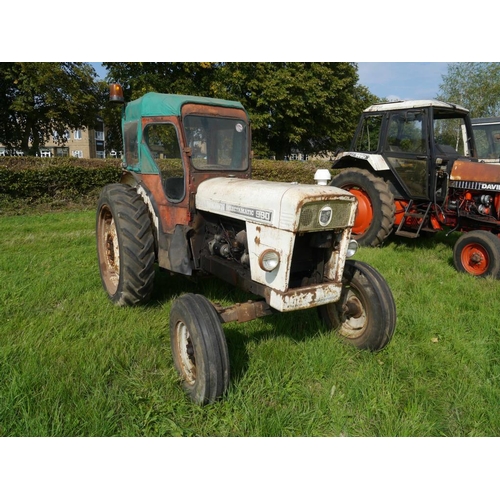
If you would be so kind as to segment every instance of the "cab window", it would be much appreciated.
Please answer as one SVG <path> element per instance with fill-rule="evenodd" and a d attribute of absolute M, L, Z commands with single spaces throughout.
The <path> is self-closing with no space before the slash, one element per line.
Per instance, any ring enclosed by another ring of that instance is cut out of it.
<path fill-rule="evenodd" d="M 243 121 L 238 119 L 207 116 L 187 115 L 184 119 L 184 127 L 187 145 L 191 150 L 191 162 L 196 169 L 203 170 L 246 170 L 248 166 L 248 125 Z"/>
<path fill-rule="evenodd" d="M 375 152 L 379 149 L 380 135 L 383 117 L 382 115 L 368 115 L 363 118 L 363 120 L 361 128 L 356 138 L 356 142 L 354 148 L 355 151 L 371 152 Z"/>
<path fill-rule="evenodd" d="M 155 163 L 159 171 L 162 178 L 162 184 L 167 198 L 173 201 L 179 201 L 184 198 L 184 171 L 182 163 L 182 158 L 175 126 L 171 123 L 148 124 L 144 130 L 143 139 L 147 146 L 150 156 Z"/>
<path fill-rule="evenodd" d="M 388 130 L 386 145 L 386 150 L 390 152 L 396 152 L 422 154 L 426 153 L 426 143 L 424 135 L 423 118 L 421 113 L 406 112 L 404 113 L 394 113 L 390 115 Z"/>
<path fill-rule="evenodd" d="M 435 113 L 433 123 L 433 131 L 435 144 L 438 154 L 441 154 L 455 156 L 466 156 L 466 149 L 462 131 L 465 126 L 464 119 L 449 115 L 445 113 Z"/>
<path fill-rule="evenodd" d="M 137 130 L 138 126 L 137 122 L 130 122 L 125 125 L 124 130 L 124 134 L 125 160 L 127 166 L 132 166 L 137 165 L 138 161 L 138 145 Z"/>

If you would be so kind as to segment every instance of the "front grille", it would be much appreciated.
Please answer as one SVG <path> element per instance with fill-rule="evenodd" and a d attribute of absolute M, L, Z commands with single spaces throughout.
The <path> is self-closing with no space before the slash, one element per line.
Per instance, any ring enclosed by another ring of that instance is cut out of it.
<path fill-rule="evenodd" d="M 342 200 L 338 200 L 334 202 L 326 202 L 322 201 L 309 203 L 302 208 L 299 223 L 299 231 L 308 231 L 329 230 L 339 228 L 343 228 L 347 226 L 349 222 L 351 211 L 352 202 Z M 330 206 L 332 210 L 332 217 L 330 221 L 326 226 L 322 226 L 319 221 L 319 217 L 321 209 L 328 206 Z"/>
<path fill-rule="evenodd" d="M 301 212 L 299 224 L 300 227 L 310 227 L 313 222 L 314 216 L 316 212 L 312 207 L 306 206 L 308 207 L 303 208 Z"/>

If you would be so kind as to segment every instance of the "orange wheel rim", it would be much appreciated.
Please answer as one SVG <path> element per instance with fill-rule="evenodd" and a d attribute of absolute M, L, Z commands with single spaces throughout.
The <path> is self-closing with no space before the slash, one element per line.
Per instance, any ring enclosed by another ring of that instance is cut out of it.
<path fill-rule="evenodd" d="M 490 261 L 489 256 L 486 250 L 482 245 L 475 243 L 471 243 L 464 247 L 461 254 L 461 261 L 462 265 L 467 272 L 474 275 L 480 275 L 485 273 L 489 266 Z"/>
<path fill-rule="evenodd" d="M 354 226 L 351 232 L 355 235 L 359 235 L 365 233 L 371 225 L 373 218 L 373 208 L 369 197 L 365 191 L 355 187 L 350 188 L 344 188 L 356 197 L 358 204 Z"/>

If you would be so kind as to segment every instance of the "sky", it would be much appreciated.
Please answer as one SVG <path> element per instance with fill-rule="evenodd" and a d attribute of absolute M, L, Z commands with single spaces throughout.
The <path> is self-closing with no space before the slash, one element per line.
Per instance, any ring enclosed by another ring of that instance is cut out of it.
<path fill-rule="evenodd" d="M 431 99 L 436 97 L 439 92 L 439 86 L 442 82 L 442 75 L 447 74 L 448 62 L 358 62 L 359 83 L 367 87 L 371 93 L 380 98 L 385 98 L 389 100 L 418 99 Z M 100 76 L 104 77 L 105 73 L 99 63 L 92 63 Z"/>
<path fill-rule="evenodd" d="M 380 98 L 385 98 L 389 100 L 424 99 L 435 99 L 440 90 L 439 86 L 443 81 L 443 75 L 447 74 L 449 62 L 362 62 L 358 64 L 359 83 L 366 86 L 373 94 Z"/>

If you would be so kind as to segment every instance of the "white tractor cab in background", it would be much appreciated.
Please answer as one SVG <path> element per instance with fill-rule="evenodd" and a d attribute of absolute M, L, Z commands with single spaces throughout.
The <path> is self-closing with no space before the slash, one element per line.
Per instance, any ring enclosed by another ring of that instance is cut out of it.
<path fill-rule="evenodd" d="M 500 163 L 500 117 L 491 117 L 489 118 L 479 118 L 471 120 L 477 151 L 477 156 L 479 161 L 487 163 Z"/>

